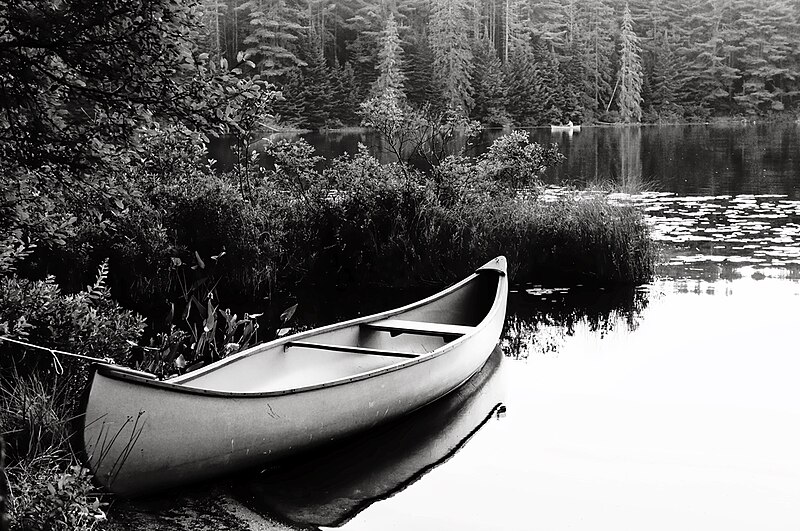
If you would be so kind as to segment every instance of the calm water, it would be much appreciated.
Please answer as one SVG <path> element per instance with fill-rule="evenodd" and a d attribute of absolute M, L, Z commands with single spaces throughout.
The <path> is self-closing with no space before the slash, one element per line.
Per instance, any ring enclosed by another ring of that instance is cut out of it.
<path fill-rule="evenodd" d="M 573 182 L 613 181 L 634 188 L 645 184 L 658 191 L 668 191 L 683 195 L 756 194 L 780 194 L 792 199 L 800 199 L 800 149 L 800 123 L 783 124 L 729 124 L 711 125 L 624 127 L 585 127 L 579 133 L 551 132 L 546 128 L 529 129 L 530 137 L 541 144 L 557 143 L 568 161 L 547 173 L 546 180 L 552 183 Z M 329 158 L 356 151 L 359 143 L 364 144 L 385 163 L 393 159 L 383 147 L 378 136 L 368 131 L 268 135 L 272 138 L 303 138 L 313 146 L 320 155 Z M 486 130 L 478 137 L 467 142 L 462 138 L 455 144 L 471 156 L 481 152 L 506 130 Z M 221 167 L 229 167 L 232 161 L 230 155 L 217 146 L 211 150 Z"/>
<path fill-rule="evenodd" d="M 255 510 L 305 528 L 360 530 L 491 530 L 627 530 L 652 529 L 800 530 L 800 286 L 800 125 L 780 126 L 705 126 L 629 129 L 587 129 L 571 136 L 535 130 L 538 139 L 559 142 L 569 161 L 548 180 L 614 180 L 640 190 L 638 183 L 649 182 L 651 192 L 614 196 L 613 200 L 641 205 L 664 252 L 656 281 L 636 289 L 611 291 L 518 285 L 511 295 L 505 338 L 482 371 L 457 393 L 393 425 L 295 462 L 250 476 L 236 485 L 234 494 Z M 325 148 L 335 151 L 351 140 L 343 138 Z M 371 300 L 378 309 L 393 306 L 392 301 Z"/>

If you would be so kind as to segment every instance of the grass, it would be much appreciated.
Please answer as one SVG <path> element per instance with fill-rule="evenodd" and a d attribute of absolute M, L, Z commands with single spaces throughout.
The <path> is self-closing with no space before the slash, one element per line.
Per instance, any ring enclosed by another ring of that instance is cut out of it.
<path fill-rule="evenodd" d="M 67 395 L 67 389 L 58 379 L 46 378 L 36 374 L 21 376 L 15 373 L 0 382 L 0 435 L 6 443 L 8 462 L 0 479 L 6 487 L 11 530 L 91 531 L 105 518 L 99 498 L 94 494 L 90 475 L 70 450 L 69 442 L 74 404 Z"/>

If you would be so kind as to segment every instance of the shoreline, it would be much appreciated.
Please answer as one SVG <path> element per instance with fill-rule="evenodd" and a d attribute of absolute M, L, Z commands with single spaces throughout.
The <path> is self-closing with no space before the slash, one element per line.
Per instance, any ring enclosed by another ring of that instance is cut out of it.
<path fill-rule="evenodd" d="M 130 500 L 118 499 L 114 500 L 107 512 L 107 520 L 101 527 L 107 531 L 196 531 L 200 529 L 208 529 L 238 531 L 298 531 L 299 528 L 290 526 L 275 519 L 257 513 L 230 495 L 225 487 L 215 487 L 205 492 L 196 487 L 178 494 Z"/>

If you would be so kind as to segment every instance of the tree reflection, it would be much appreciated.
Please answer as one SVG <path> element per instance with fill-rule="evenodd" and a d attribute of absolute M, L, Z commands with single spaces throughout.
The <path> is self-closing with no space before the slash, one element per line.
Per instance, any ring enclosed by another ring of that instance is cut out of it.
<path fill-rule="evenodd" d="M 584 326 L 590 331 L 597 333 L 602 337 L 621 326 L 632 332 L 638 328 L 641 314 L 648 304 L 651 291 L 645 287 L 608 290 L 579 288 L 551 288 L 532 287 L 510 294 L 506 323 L 502 340 L 503 351 L 506 356 L 517 359 L 524 359 L 533 354 L 556 353 L 566 337 L 574 335 L 577 327 Z"/>

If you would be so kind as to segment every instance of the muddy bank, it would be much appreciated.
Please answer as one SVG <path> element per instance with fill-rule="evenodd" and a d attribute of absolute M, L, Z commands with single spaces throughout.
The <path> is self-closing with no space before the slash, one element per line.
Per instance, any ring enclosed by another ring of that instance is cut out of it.
<path fill-rule="evenodd" d="M 275 520 L 255 513 L 234 499 L 222 489 L 213 489 L 206 493 L 194 491 L 189 493 L 131 500 L 115 500 L 108 509 L 108 521 L 103 528 L 109 531 L 204 531 L 208 530 L 221 531 L 297 531 L 298 528 L 291 527 Z"/>

